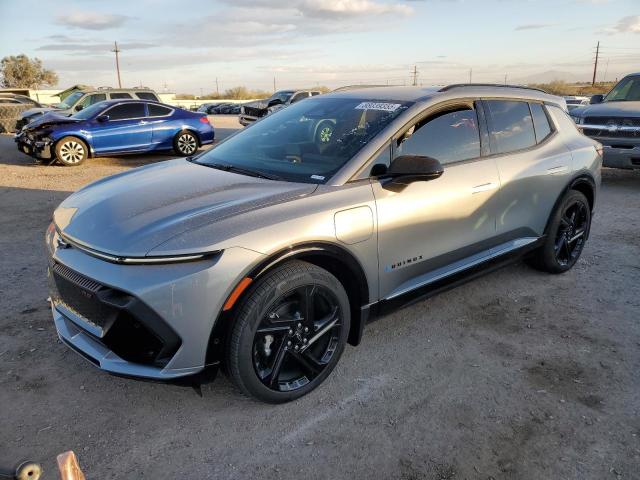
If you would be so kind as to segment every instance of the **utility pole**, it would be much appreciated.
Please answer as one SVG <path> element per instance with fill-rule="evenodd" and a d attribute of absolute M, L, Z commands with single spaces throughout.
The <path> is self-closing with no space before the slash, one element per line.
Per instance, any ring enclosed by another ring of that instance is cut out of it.
<path fill-rule="evenodd" d="M 607 59 L 607 63 L 605 69 L 604 78 L 603 76 L 602 82 L 604 83 L 606 82 L 606 78 L 608 71 L 609 63 L 610 59 Z"/>
<path fill-rule="evenodd" d="M 413 86 L 417 86 L 417 78 L 418 74 L 417 67 L 415 64 L 414 67 L 412 74 L 413 79 L 412 84 Z"/>
<path fill-rule="evenodd" d="M 469 83 L 472 83 L 472 78 L 473 72 L 472 68 L 470 68 L 469 73 Z"/>
<path fill-rule="evenodd" d="M 118 83 L 118 88 L 122 88 L 120 75 L 119 62 L 119 56 L 120 50 L 118 49 L 117 42 L 114 42 L 114 46 L 115 46 L 114 50 L 111 51 L 115 53 Z"/>
<path fill-rule="evenodd" d="M 598 41 L 597 45 L 596 52 L 594 67 L 593 78 L 592 82 L 592 86 L 595 86 L 596 80 L 597 71 L 599 56 L 599 46 L 600 42 Z"/>
<path fill-rule="evenodd" d="M 218 79 L 217 76 L 215 80 L 216 86 L 216 94 L 219 95 L 219 90 Z"/>
<path fill-rule="evenodd" d="M 507 85 L 507 74 L 505 74 L 504 79 L 504 85 Z"/>
<path fill-rule="evenodd" d="M 275 94 L 276 91 L 276 79 L 274 75 L 273 80 L 273 90 Z"/>

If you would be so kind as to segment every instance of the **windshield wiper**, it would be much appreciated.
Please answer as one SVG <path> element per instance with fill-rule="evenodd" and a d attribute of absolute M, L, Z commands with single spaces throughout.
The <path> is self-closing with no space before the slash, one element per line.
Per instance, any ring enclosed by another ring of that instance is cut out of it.
<path fill-rule="evenodd" d="M 233 165 L 228 164 L 212 163 L 214 164 L 206 163 L 199 163 L 202 165 L 221 170 L 240 174 L 254 177 L 272 180 L 282 180 L 282 177 L 272 174 L 267 173 L 260 171 L 242 167 L 238 167 Z"/>

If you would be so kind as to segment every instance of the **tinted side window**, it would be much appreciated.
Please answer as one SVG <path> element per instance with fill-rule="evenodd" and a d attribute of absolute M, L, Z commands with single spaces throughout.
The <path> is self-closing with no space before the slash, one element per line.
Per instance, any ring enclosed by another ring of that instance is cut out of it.
<path fill-rule="evenodd" d="M 117 120 L 126 119 L 141 118 L 145 116 L 144 104 L 140 103 L 126 103 L 114 107 L 105 112 L 105 114 L 109 115 L 110 120 Z"/>
<path fill-rule="evenodd" d="M 85 108 L 93 104 L 106 100 L 106 94 L 93 94 L 91 95 L 85 96 L 79 104 L 80 105 L 81 105 Z"/>
<path fill-rule="evenodd" d="M 404 155 L 420 155 L 435 158 L 443 164 L 480 157 L 480 141 L 477 116 L 475 110 L 467 108 L 459 110 L 443 112 L 427 119 L 409 130 L 410 136 L 400 143 L 396 150 L 395 156 Z"/>
<path fill-rule="evenodd" d="M 552 129 L 545 111 L 545 107 L 541 104 L 533 103 L 530 106 L 533 119 L 534 126 L 537 142 L 539 143 L 543 141 L 552 133 Z"/>
<path fill-rule="evenodd" d="M 130 94 L 122 92 L 123 93 L 110 93 L 110 98 L 113 99 L 130 99 L 132 98 Z"/>
<path fill-rule="evenodd" d="M 149 116 L 152 117 L 166 116 L 170 114 L 171 113 L 171 109 L 163 106 L 152 104 L 148 104 Z"/>
<path fill-rule="evenodd" d="M 136 96 L 141 99 L 156 101 L 160 101 L 159 100 L 155 94 L 151 92 L 138 92 L 137 91 Z"/>
<path fill-rule="evenodd" d="M 535 145 L 536 141 L 531 114 L 528 103 L 520 101 L 513 101 L 491 100 L 486 102 L 490 111 L 491 121 L 490 133 L 493 144 L 493 153 L 505 153 L 527 148 Z"/>

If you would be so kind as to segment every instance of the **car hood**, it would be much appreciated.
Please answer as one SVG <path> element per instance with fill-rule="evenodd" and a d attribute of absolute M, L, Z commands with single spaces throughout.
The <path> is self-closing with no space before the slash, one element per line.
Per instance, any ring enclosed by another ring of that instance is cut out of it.
<path fill-rule="evenodd" d="M 52 111 L 46 113 L 40 117 L 34 120 L 27 125 L 27 130 L 31 130 L 50 126 L 73 123 L 79 123 L 85 120 L 78 119 L 58 113 Z"/>
<path fill-rule="evenodd" d="M 54 221 L 58 229 L 70 240 L 100 252 L 121 256 L 141 257 L 146 255 L 155 247 L 185 232 L 251 211 L 310 194 L 316 189 L 316 185 L 267 180 L 223 171 L 196 164 L 183 159 L 178 159 L 159 163 L 136 169 L 97 181 L 71 195 L 54 211 Z M 181 254 L 190 247 L 182 246 Z M 224 232 L 230 237 L 233 232 Z"/>
<path fill-rule="evenodd" d="M 626 102 L 606 102 L 598 104 L 580 107 L 572 110 L 570 115 L 589 116 L 633 117 L 640 117 L 640 101 L 630 101 Z"/>
<path fill-rule="evenodd" d="M 52 107 L 37 107 L 35 108 L 31 108 L 22 112 L 21 115 L 22 118 L 30 117 L 30 116 L 42 114 L 46 114 L 48 112 L 56 111 L 60 110 Z"/>

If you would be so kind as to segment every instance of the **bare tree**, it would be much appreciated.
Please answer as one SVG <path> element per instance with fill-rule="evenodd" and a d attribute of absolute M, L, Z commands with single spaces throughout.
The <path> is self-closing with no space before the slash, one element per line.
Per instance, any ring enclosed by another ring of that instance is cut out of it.
<path fill-rule="evenodd" d="M 40 59 L 36 58 L 31 59 L 23 54 L 15 56 L 7 56 L 2 59 L 0 67 L 0 84 L 6 88 L 38 88 L 42 86 L 52 86 L 57 84 L 58 80 L 58 76 L 54 71 L 44 68 Z"/>

